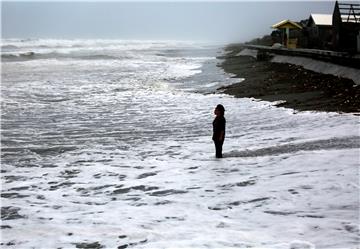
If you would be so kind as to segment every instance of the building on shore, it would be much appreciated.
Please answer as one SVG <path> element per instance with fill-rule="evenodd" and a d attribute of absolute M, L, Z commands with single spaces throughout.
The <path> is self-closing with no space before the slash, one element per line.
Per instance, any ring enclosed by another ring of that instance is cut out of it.
<path fill-rule="evenodd" d="M 282 42 L 283 45 L 288 48 L 296 48 L 297 46 L 298 38 L 291 33 L 294 33 L 290 31 L 295 30 L 301 30 L 302 28 L 300 25 L 295 22 L 288 20 L 283 20 L 271 26 L 275 29 L 281 30 Z"/>
<path fill-rule="evenodd" d="M 333 49 L 339 51 L 356 52 L 360 53 L 360 4 L 352 3 L 340 3 L 336 1 L 333 13 L 333 32 L 332 41 Z"/>
<path fill-rule="evenodd" d="M 333 18 L 331 14 L 311 14 L 309 18 L 306 26 L 307 45 L 308 48 L 325 49 L 331 49 L 333 28 L 332 21 Z"/>
<path fill-rule="evenodd" d="M 310 14 L 309 19 L 300 21 L 299 23 L 288 20 L 283 20 L 273 25 L 271 27 L 278 30 L 272 32 L 271 36 L 273 43 L 281 43 L 287 48 L 305 48 L 346 52 L 353 54 L 356 53 L 360 53 L 360 3 L 340 3 L 336 0 L 334 9 L 332 14 Z"/>

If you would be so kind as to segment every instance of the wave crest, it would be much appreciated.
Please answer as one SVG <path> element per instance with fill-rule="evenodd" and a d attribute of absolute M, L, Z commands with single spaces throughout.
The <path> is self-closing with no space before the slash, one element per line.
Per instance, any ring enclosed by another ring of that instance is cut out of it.
<path fill-rule="evenodd" d="M 360 137 L 355 136 L 353 137 L 335 138 L 324 140 L 319 140 L 293 144 L 286 144 L 258 149 L 250 150 L 236 151 L 232 151 L 228 153 L 224 153 L 224 157 L 254 157 L 271 156 L 284 154 L 295 153 L 301 151 L 331 150 L 332 149 L 352 149 L 359 148 Z"/>
<path fill-rule="evenodd" d="M 70 54 L 54 52 L 46 53 L 39 53 L 32 51 L 28 51 L 30 52 L 18 53 L 5 53 L 1 55 L 1 57 L 2 61 L 7 62 L 16 61 L 14 62 L 21 61 L 35 60 L 46 59 L 70 59 L 91 60 L 116 60 L 129 58 L 126 56 L 123 57 L 119 56 L 114 56 L 103 54 L 74 54 L 70 53 Z"/>

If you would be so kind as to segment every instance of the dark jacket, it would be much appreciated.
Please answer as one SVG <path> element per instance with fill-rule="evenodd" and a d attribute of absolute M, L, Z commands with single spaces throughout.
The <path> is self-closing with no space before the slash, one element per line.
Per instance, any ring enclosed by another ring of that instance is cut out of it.
<path fill-rule="evenodd" d="M 224 117 L 222 116 L 220 117 L 216 117 L 213 122 L 213 134 L 212 138 L 214 141 L 218 141 L 220 135 L 222 130 L 224 133 L 224 139 L 225 137 L 225 131 L 226 121 Z"/>

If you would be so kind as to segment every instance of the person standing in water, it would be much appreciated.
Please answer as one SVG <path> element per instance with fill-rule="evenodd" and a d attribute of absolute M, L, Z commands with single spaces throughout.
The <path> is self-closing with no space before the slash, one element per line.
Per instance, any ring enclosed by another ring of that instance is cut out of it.
<path fill-rule="evenodd" d="M 226 121 L 224 115 L 225 110 L 223 105 L 219 104 L 220 105 L 217 105 L 214 111 L 214 113 L 216 116 L 213 122 L 213 133 L 212 140 L 214 141 L 216 152 L 216 158 L 222 158 L 222 147 L 224 142 L 225 136 L 225 131 Z"/>

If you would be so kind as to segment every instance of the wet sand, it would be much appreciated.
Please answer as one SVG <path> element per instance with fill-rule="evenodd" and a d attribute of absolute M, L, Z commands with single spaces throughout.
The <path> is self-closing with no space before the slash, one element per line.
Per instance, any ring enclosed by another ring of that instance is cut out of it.
<path fill-rule="evenodd" d="M 226 47 L 227 54 L 223 57 L 224 61 L 219 66 L 223 68 L 226 72 L 234 74 L 238 78 L 245 78 L 245 80 L 235 84 L 219 89 L 225 93 L 241 98 L 246 97 L 269 101 L 280 101 L 277 106 L 285 107 L 300 111 L 320 111 L 346 113 L 360 112 L 360 86 L 356 86 L 352 80 L 338 77 L 333 75 L 323 74 L 307 70 L 300 66 L 283 63 L 273 63 L 267 60 L 258 60 L 250 56 L 236 56 L 242 49 L 241 45 L 230 45 Z"/>

